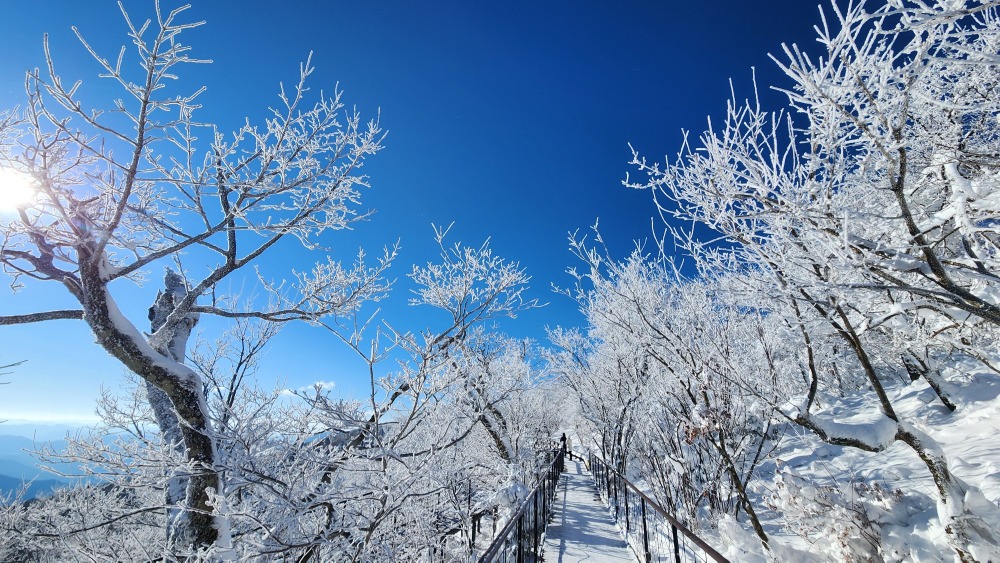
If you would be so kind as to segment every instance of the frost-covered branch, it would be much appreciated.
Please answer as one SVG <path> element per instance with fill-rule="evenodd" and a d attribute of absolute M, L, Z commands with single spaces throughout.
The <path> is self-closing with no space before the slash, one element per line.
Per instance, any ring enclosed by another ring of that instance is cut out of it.
<path fill-rule="evenodd" d="M 4 325 L 23 324 L 63 319 L 70 320 L 79 320 L 83 318 L 83 310 L 58 310 L 20 315 L 10 315 L 0 316 L 0 325 Z"/>

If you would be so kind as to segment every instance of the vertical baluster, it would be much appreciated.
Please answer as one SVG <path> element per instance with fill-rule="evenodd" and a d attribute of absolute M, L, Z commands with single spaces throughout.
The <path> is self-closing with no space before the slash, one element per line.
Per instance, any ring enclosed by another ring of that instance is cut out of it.
<path fill-rule="evenodd" d="M 548 528 L 550 504 L 549 492 L 554 485 L 549 479 L 545 479 L 540 493 L 542 497 L 541 501 L 542 527 L 543 532 Z"/>
<path fill-rule="evenodd" d="M 675 525 L 671 524 L 673 545 L 674 547 L 675 563 L 681 563 L 680 548 L 678 537 L 678 531 Z"/>
<path fill-rule="evenodd" d="M 536 493 L 533 497 L 532 505 L 533 513 L 532 539 L 533 543 L 533 554 L 536 560 L 539 553 L 539 548 L 540 530 L 538 514 L 538 496 Z"/>
<path fill-rule="evenodd" d="M 516 534 L 516 559 L 517 563 L 524 563 L 523 544 L 522 537 L 523 539 L 523 514 L 517 517 Z"/>
<path fill-rule="evenodd" d="M 611 492 L 609 492 L 609 501 L 613 495 L 613 504 L 615 512 L 615 522 L 617 523 L 619 519 L 620 511 L 618 488 L 618 476 L 613 474 L 611 485 Z"/>
<path fill-rule="evenodd" d="M 640 500 L 642 524 L 642 534 L 644 555 L 647 563 L 651 562 L 651 555 L 649 545 L 646 505 L 645 498 L 641 498 Z"/>
<path fill-rule="evenodd" d="M 615 512 L 614 516 L 617 523 L 617 496 L 615 482 L 616 477 L 609 470 L 607 474 L 608 490 L 608 502 L 610 506 Z"/>
<path fill-rule="evenodd" d="M 630 490 L 626 487 L 624 482 L 622 483 L 623 489 L 624 502 L 625 518 L 625 532 L 627 537 L 631 529 L 630 520 L 629 500 Z"/>
<path fill-rule="evenodd" d="M 615 492 L 617 511 L 618 516 L 617 517 L 619 521 L 621 520 L 623 509 L 622 497 L 623 487 L 621 476 L 616 474 L 615 479 Z"/>

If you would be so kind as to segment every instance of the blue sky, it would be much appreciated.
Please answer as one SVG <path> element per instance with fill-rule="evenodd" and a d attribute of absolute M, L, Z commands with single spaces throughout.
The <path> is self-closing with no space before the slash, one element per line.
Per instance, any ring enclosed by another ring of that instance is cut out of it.
<path fill-rule="evenodd" d="M 370 117 L 380 110 L 388 147 L 366 166 L 373 188 L 365 192 L 363 208 L 377 210 L 372 219 L 326 241 L 336 253 L 348 258 L 362 245 L 373 254 L 400 238 L 403 248 L 392 275 L 402 281 L 412 264 L 435 259 L 431 225 L 455 223 L 450 240 L 477 245 L 489 237 L 496 253 L 521 263 L 532 277 L 532 296 L 550 304 L 500 327 L 516 336 L 542 338 L 545 325 L 577 325 L 581 320 L 572 301 L 551 292 L 551 286 L 571 283 L 564 270 L 575 263 L 565 244 L 568 231 L 586 230 L 598 219 L 611 250 L 624 257 L 635 240 L 648 239 L 654 210 L 648 194 L 621 187 L 630 155 L 628 142 L 652 159 L 677 152 L 683 128 L 700 133 L 708 116 L 722 114 L 732 78 L 739 97 L 751 94 L 751 66 L 762 84 L 784 84 L 766 53 L 779 53 L 781 42 L 795 42 L 815 52 L 812 28 L 820 19 L 812 0 L 681 2 L 625 1 L 379 2 L 195 0 L 186 17 L 208 23 L 182 36 L 195 55 L 215 62 L 187 73 L 188 85 L 207 84 L 201 116 L 232 130 L 247 116 L 259 117 L 276 98 L 278 83 L 295 81 L 299 62 L 313 51 L 312 88 L 330 91 L 339 83 L 348 102 Z M 0 328 L 0 364 L 23 360 L 0 389 L 0 419 L 81 419 L 91 416 L 101 386 L 114 391 L 123 382 L 122 369 L 97 348 L 82 323 L 64 322 Z M 85 79 L 85 95 L 100 96 L 98 70 L 71 33 L 72 24 L 110 58 L 126 40 L 124 24 L 114 1 L 39 0 L 5 4 L 0 32 L 0 108 L 23 104 L 24 70 L 43 64 L 41 35 L 48 31 L 55 59 L 66 76 Z M 282 332 L 268 353 L 260 379 L 296 387 L 318 380 L 336 382 L 339 394 L 358 395 L 368 386 L 338 342 L 314 328 L 293 325 Z M 56 288 L 30 288 L 15 295 L 0 287 L 0 315 L 70 305 Z M 408 289 L 401 283 L 384 312 L 391 322 L 411 329 L 434 324 L 435 319 L 405 305 Z M 123 307 L 141 328 L 157 284 L 128 290 Z M 126 0 L 125 5 L 136 20 L 150 15 L 151 0 Z M 280 257 L 302 270 L 321 257 L 297 253 Z M 780 107 L 781 95 L 764 92 L 765 105 Z M 165 10 L 181 3 L 163 0 Z"/>

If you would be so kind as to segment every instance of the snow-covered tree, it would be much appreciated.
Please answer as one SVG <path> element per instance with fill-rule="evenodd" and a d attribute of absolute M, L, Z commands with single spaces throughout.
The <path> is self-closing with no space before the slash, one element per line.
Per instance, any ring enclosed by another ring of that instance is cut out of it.
<path fill-rule="evenodd" d="M 8 113 L 2 121 L 0 167 L 29 178 L 34 193 L 11 218 L 0 219 L 0 263 L 15 289 L 25 283 L 50 283 L 62 286 L 79 307 L 0 317 L 0 325 L 72 319 L 87 323 L 99 345 L 144 380 L 161 432 L 181 450 L 189 471 L 173 483 L 167 499 L 177 510 L 170 527 L 171 542 L 178 551 L 227 546 L 226 527 L 211 499 L 223 489 L 217 466 L 219 452 L 199 374 L 184 363 L 184 344 L 199 315 L 258 318 L 278 322 L 296 319 L 314 320 L 350 311 L 385 288 L 376 281 L 389 256 L 374 267 L 321 262 L 310 273 L 298 274 L 294 289 L 283 288 L 266 307 L 235 308 L 222 301 L 204 299 L 214 294 L 219 283 L 241 273 L 267 253 L 293 242 L 312 248 L 322 234 L 345 227 L 358 216 L 353 209 L 366 178 L 359 173 L 364 160 L 381 148 L 382 133 L 377 122 L 363 122 L 358 114 L 345 110 L 340 91 L 316 97 L 305 85 L 314 68 L 305 61 L 292 88 L 281 89 L 277 105 L 229 134 L 201 119 L 198 86 L 187 88 L 177 79 L 187 65 L 209 62 L 194 58 L 182 33 L 201 24 L 185 20 L 185 7 L 163 14 L 158 6 L 154 18 L 139 23 L 122 10 L 131 46 L 108 58 L 94 49 L 79 32 L 77 37 L 103 69 L 101 77 L 117 86 L 121 97 L 95 107 L 83 96 L 84 84 L 62 80 L 46 43 L 47 68 L 27 73 L 27 101 L 21 114 Z M 125 285 L 139 282 L 151 268 L 182 264 L 192 254 L 205 269 L 184 269 L 167 279 L 167 286 L 150 315 L 155 325 L 148 337 L 122 313 L 118 294 Z"/>
<path fill-rule="evenodd" d="M 995 514 L 975 513 L 975 488 L 954 476 L 941 446 L 898 412 L 888 391 L 899 372 L 926 378 L 948 407 L 955 409 L 937 365 L 946 355 L 970 357 L 993 369 L 998 307 L 996 218 L 998 149 L 997 49 L 1000 25 L 996 2 L 891 0 L 874 7 L 864 2 L 832 3 L 817 31 L 822 54 L 814 58 L 792 45 L 777 62 L 791 80 L 788 112 L 772 114 L 753 102 L 730 101 L 723 124 L 711 124 L 695 143 L 686 143 L 673 163 L 655 165 L 636 155 L 633 162 L 644 179 L 625 182 L 633 187 L 651 189 L 676 244 L 692 257 L 705 277 L 729 273 L 756 281 L 745 286 L 742 298 L 786 319 L 805 355 L 802 366 L 809 389 L 786 415 L 828 442 L 878 452 L 899 441 L 914 451 L 934 479 L 941 522 L 957 555 L 964 561 L 995 558 L 1000 546 Z M 863 427 L 834 424 L 816 413 L 818 393 L 837 375 L 833 368 L 861 376 L 878 409 L 874 422 Z M 842 363 L 822 365 L 819 357 L 833 345 L 849 352 Z"/>
<path fill-rule="evenodd" d="M 430 309 L 425 317 L 439 321 L 419 333 L 395 332 L 386 321 L 368 324 L 369 312 L 325 326 L 363 359 L 372 390 L 366 400 L 340 400 L 321 387 L 295 392 L 261 387 L 256 377 L 259 355 L 280 325 L 241 316 L 219 340 L 196 344 L 189 354 L 191 366 L 201 375 L 217 453 L 215 467 L 223 488 L 210 497 L 219 517 L 226 521 L 232 537 L 232 552 L 240 558 L 281 557 L 305 561 L 347 560 L 370 561 L 426 559 L 442 555 L 466 559 L 489 544 L 492 532 L 521 498 L 550 452 L 557 421 L 544 406 L 532 349 L 525 343 L 483 331 L 484 324 L 536 305 L 522 297 L 528 278 L 519 266 L 495 256 L 488 246 L 444 245 L 440 230 L 441 261 L 414 268 L 411 274 L 417 287 L 413 305 Z M 104 426 L 73 441 L 65 452 L 43 452 L 46 457 L 79 462 L 102 486 L 87 482 L 37 503 L 6 505 L 0 512 L 0 528 L 10 532 L 11 547 L 58 559 L 71 552 L 101 559 L 125 559 L 162 551 L 163 491 L 177 474 L 189 471 L 184 457 L 156 427 L 155 414 L 144 399 L 142 385 L 132 394 L 107 396 L 99 407 Z"/>
<path fill-rule="evenodd" d="M 760 319 L 720 299 L 717 284 L 682 279 L 667 260 L 637 251 L 619 263 L 577 237 L 570 244 L 585 266 L 574 294 L 588 320 L 587 334 L 553 331 L 554 341 L 562 349 L 557 364 L 581 400 L 581 411 L 597 429 L 603 454 L 613 460 L 623 472 L 630 470 L 651 484 L 654 497 L 692 521 L 703 508 L 715 513 L 745 513 L 762 540 L 768 541 L 747 490 L 755 469 L 765 456 L 777 386 L 761 393 L 748 392 L 735 375 L 767 369 L 757 348 Z M 599 233 L 594 244 L 602 244 Z"/>

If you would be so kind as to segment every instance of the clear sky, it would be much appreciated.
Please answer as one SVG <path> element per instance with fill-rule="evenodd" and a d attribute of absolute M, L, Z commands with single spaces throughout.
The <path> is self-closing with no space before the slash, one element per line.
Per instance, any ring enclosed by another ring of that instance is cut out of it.
<path fill-rule="evenodd" d="M 543 338 L 545 325 L 577 325 L 581 320 L 572 301 L 553 293 L 550 286 L 570 284 L 565 268 L 576 264 L 566 247 L 567 232 L 588 229 L 599 217 L 602 233 L 614 252 L 624 257 L 635 240 L 648 239 L 654 210 L 648 194 L 621 187 L 630 155 L 628 142 L 652 159 L 677 152 L 683 128 L 699 134 L 709 116 L 722 114 L 732 78 L 739 97 L 751 94 L 751 67 L 756 67 L 760 84 L 785 84 L 766 54 L 780 52 L 781 42 L 794 42 L 815 53 L 812 26 L 820 22 L 815 0 L 618 1 L 436 1 L 194 0 L 186 18 L 208 23 L 182 36 L 195 55 L 215 62 L 187 73 L 188 84 L 206 83 L 201 116 L 232 130 L 247 116 L 258 117 L 275 101 L 279 81 L 294 82 L 299 64 L 312 50 L 316 68 L 311 87 L 330 91 L 339 82 L 348 103 L 370 117 L 380 110 L 388 147 L 365 166 L 373 188 L 364 193 L 364 208 L 377 211 L 371 220 L 326 241 L 347 259 L 362 245 L 372 254 L 400 238 L 403 249 L 392 275 L 403 281 L 412 264 L 434 260 L 431 225 L 455 223 L 450 240 L 477 245 L 489 237 L 496 253 L 521 263 L 532 277 L 532 296 L 550 304 L 500 327 L 515 336 Z M 80 420 L 90 417 L 102 386 L 113 391 L 123 382 L 122 368 L 97 348 L 82 322 L 61 321 L 41 325 L 0 327 L 0 364 L 23 360 L 0 387 L 0 419 Z M 127 40 L 123 20 L 112 0 L 38 0 L 5 3 L 0 28 L 0 108 L 23 104 L 24 70 L 43 65 L 42 34 L 48 31 L 53 53 L 64 74 L 99 92 L 98 70 L 69 29 L 73 24 L 110 59 Z M 308 326 L 291 326 L 280 334 L 267 356 L 261 378 L 295 388 L 317 380 L 333 381 L 344 395 L 362 394 L 367 383 L 333 338 Z M 54 288 L 12 292 L 0 286 L 0 315 L 72 305 Z M 411 329 L 435 323 L 418 309 L 406 308 L 407 288 L 402 283 L 384 311 L 391 322 Z M 140 328 L 157 286 L 153 283 L 128 292 L 123 307 Z M 134 20 L 150 16 L 152 0 L 124 1 Z M 280 257 L 301 271 L 321 257 L 298 253 Z M 782 96 L 764 91 L 764 104 L 777 109 Z M 167 11 L 182 2 L 162 0 Z"/>

